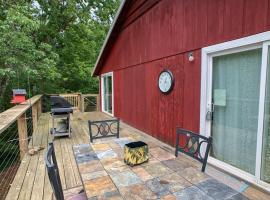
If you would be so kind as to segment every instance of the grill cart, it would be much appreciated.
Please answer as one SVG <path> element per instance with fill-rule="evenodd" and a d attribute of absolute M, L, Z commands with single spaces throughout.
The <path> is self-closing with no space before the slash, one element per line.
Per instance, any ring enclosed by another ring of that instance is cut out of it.
<path fill-rule="evenodd" d="M 52 126 L 51 133 L 53 136 L 53 138 L 60 136 L 69 136 L 70 138 L 71 131 L 71 127 L 70 122 L 71 122 L 70 118 L 72 113 L 73 113 L 72 105 L 66 100 L 62 97 L 58 96 L 52 96 L 50 97 L 51 103 L 51 108 Z"/>

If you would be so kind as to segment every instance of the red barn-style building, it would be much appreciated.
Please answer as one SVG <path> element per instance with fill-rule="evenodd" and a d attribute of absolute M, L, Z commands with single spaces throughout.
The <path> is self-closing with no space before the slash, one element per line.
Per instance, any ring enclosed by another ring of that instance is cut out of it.
<path fill-rule="evenodd" d="M 175 133 L 176 127 L 180 127 L 213 137 L 213 147 L 210 154 L 209 162 L 214 165 L 269 190 L 270 176 L 270 54 L 270 0 L 131 0 L 123 1 L 102 48 L 92 75 L 100 77 L 100 88 L 102 111 L 119 118 L 126 123 L 171 145 L 175 143 Z M 160 76 L 165 69 L 173 76 L 164 75 Z M 163 90 L 170 89 L 171 82 L 173 87 L 166 95 Z"/>

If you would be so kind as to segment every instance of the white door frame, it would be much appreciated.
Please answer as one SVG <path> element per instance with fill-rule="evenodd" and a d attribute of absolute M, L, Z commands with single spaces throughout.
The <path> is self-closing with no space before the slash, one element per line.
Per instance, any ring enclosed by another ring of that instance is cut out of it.
<path fill-rule="evenodd" d="M 102 112 L 103 112 L 109 115 L 114 116 L 114 83 L 113 72 L 107 72 L 109 73 L 102 74 L 101 77 L 101 102 Z M 112 79 L 112 113 L 107 112 L 104 108 L 105 108 L 104 93 L 103 94 L 104 90 L 104 77 L 107 77 L 110 76 L 112 77 L 111 81 Z"/>
<path fill-rule="evenodd" d="M 209 137 L 211 134 L 211 125 L 210 121 L 207 121 L 206 118 L 207 111 L 211 110 L 212 88 L 212 63 L 213 57 L 223 55 L 259 48 L 262 48 L 262 63 L 261 70 L 260 91 L 258 125 L 257 139 L 256 160 L 256 164 L 255 175 L 250 174 L 233 166 L 214 158 L 209 155 L 209 163 L 214 165 L 234 175 L 244 179 L 249 182 L 258 186 L 270 192 L 270 184 L 264 182 L 260 180 L 261 161 L 263 129 L 264 109 L 266 79 L 267 65 L 268 48 L 270 44 L 270 31 L 262 33 L 258 34 L 235 40 L 211 46 L 203 48 L 202 47 L 201 69 L 201 85 L 200 120 L 200 133 L 205 136 Z"/>

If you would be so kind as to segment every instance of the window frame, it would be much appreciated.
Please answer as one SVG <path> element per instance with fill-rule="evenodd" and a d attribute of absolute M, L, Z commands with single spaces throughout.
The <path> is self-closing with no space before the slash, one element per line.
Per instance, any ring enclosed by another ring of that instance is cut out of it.
<path fill-rule="evenodd" d="M 114 116 L 114 83 L 113 72 L 107 72 L 109 73 L 105 73 L 101 75 L 101 108 L 102 112 L 103 112 L 111 116 Z M 104 78 L 108 77 L 111 76 L 112 86 L 112 113 L 109 112 L 105 110 L 105 101 L 104 97 L 105 99 L 104 90 Z"/>

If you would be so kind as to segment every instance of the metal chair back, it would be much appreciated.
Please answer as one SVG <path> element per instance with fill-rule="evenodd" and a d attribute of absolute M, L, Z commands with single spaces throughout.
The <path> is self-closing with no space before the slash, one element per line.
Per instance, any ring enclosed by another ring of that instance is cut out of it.
<path fill-rule="evenodd" d="M 92 121 L 89 120 L 88 122 L 89 126 L 90 142 L 92 143 L 94 139 L 110 137 L 115 137 L 119 138 L 120 123 L 119 119 L 112 119 L 110 120 Z"/>
<path fill-rule="evenodd" d="M 176 144 L 175 154 L 176 158 L 178 155 L 178 151 L 179 151 L 197 160 L 203 164 L 202 167 L 201 171 L 204 172 L 205 170 L 211 145 L 212 145 L 212 137 L 207 138 L 207 137 L 198 134 L 181 128 L 177 128 L 176 133 Z M 206 143 L 206 146 L 203 147 L 202 144 L 203 144 Z M 180 146 L 179 143 L 184 144 L 183 146 Z M 202 155 L 202 151 L 204 151 L 204 155 Z M 179 137 L 182 136 L 181 138 Z"/>
<path fill-rule="evenodd" d="M 48 174 L 49 178 L 56 200 L 64 200 L 64 196 L 60 178 L 55 153 L 54 147 L 52 142 L 48 144 L 48 148 L 46 153 L 45 156 L 45 161 Z"/>

